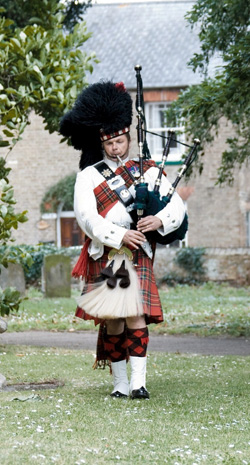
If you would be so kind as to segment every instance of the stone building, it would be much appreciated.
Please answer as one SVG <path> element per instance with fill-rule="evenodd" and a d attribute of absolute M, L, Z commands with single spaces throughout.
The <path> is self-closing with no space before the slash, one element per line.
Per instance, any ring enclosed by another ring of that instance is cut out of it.
<path fill-rule="evenodd" d="M 199 47 L 197 34 L 188 28 L 184 16 L 191 7 L 193 2 L 188 1 L 94 5 L 88 9 L 85 17 L 88 29 L 94 35 L 84 44 L 88 51 L 95 51 L 100 62 L 89 77 L 89 83 L 102 79 L 112 79 L 116 82 L 123 81 L 135 99 L 136 82 L 134 66 L 139 63 L 142 67 L 145 107 L 148 129 L 163 134 L 167 131 L 163 121 L 164 110 L 177 96 L 181 89 L 200 82 L 200 76 L 193 73 L 186 65 L 188 60 Z M 29 221 L 20 226 L 16 234 L 17 243 L 36 244 L 40 242 L 53 242 L 59 245 L 75 245 L 83 240 L 78 230 L 72 211 L 64 211 L 62 204 L 55 213 L 40 214 L 40 205 L 47 190 L 68 174 L 77 172 L 78 168 L 79 153 L 60 141 L 59 134 L 49 134 L 44 128 L 41 118 L 31 113 L 31 123 L 26 129 L 22 139 L 8 157 L 8 163 L 12 170 L 10 178 L 15 188 L 15 195 L 18 210 L 28 210 Z M 226 121 L 222 121 L 219 134 L 214 143 L 205 149 L 203 175 L 193 175 L 186 185 L 183 180 L 179 185 L 179 191 L 186 203 L 189 216 L 189 230 L 186 242 L 190 246 L 213 248 L 245 248 L 250 246 L 250 187 L 247 177 L 247 169 L 236 170 L 234 186 L 217 187 L 215 183 L 221 155 L 226 146 L 224 141 L 231 133 L 231 127 Z M 175 179 L 183 150 L 175 145 L 171 151 L 166 170 L 171 181 Z M 150 145 L 152 157 L 159 161 L 163 144 L 150 135 L 148 141 Z M 137 150 L 135 120 L 132 130 L 132 154 L 136 156 Z"/>

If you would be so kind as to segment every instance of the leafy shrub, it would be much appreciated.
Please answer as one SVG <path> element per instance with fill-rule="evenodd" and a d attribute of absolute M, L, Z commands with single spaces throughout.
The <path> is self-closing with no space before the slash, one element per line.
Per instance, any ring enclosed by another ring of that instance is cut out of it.
<path fill-rule="evenodd" d="M 9 182 L 10 167 L 6 167 L 6 162 L 1 156 L 0 161 L 0 242 L 1 246 L 0 255 L 0 274 L 2 266 L 3 267 L 7 268 L 10 261 L 14 263 L 18 261 L 19 248 L 17 247 L 15 253 L 10 252 L 10 248 L 6 244 L 14 241 L 12 235 L 13 230 L 18 228 L 19 224 L 27 221 L 26 211 L 17 214 L 14 207 L 16 203 L 14 196 L 14 191 L 13 187 Z M 6 315 L 12 310 L 18 311 L 19 305 L 21 301 L 20 293 L 12 287 L 9 287 L 3 290 L 0 286 L 0 315 Z M 3 142 L 0 136 L 0 147 Z M 26 257 L 27 262 L 28 264 L 28 257 Z"/>
<path fill-rule="evenodd" d="M 195 285 L 200 283 L 204 281 L 205 270 L 204 267 L 204 260 L 205 248 L 196 248 L 187 247 L 178 250 L 174 259 L 174 263 L 178 266 L 181 272 L 175 271 L 169 273 L 165 275 L 158 281 L 158 286 L 164 283 L 170 286 L 174 286 L 178 284 L 182 284 Z"/>
<path fill-rule="evenodd" d="M 73 210 L 74 188 L 76 177 L 76 172 L 67 176 L 62 179 L 56 184 L 51 187 L 46 193 L 43 198 L 40 207 L 41 213 L 56 212 L 58 207 L 60 203 L 63 204 L 64 210 Z"/>
<path fill-rule="evenodd" d="M 174 262 L 188 274 L 192 278 L 198 279 L 204 276 L 205 272 L 204 265 L 204 260 L 205 248 L 197 248 L 187 247 L 179 250 L 178 251 L 174 260 Z"/>
<path fill-rule="evenodd" d="M 9 287 L 3 290 L 0 287 L 0 315 L 4 316 L 9 314 L 12 311 L 18 311 L 20 303 L 24 300 L 19 291 L 12 287 Z"/>

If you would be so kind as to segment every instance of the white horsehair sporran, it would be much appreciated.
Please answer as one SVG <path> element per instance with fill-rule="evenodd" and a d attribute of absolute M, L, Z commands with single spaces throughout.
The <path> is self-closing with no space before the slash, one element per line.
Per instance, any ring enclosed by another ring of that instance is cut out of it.
<path fill-rule="evenodd" d="M 81 296 L 76 298 L 78 306 L 84 310 L 88 314 L 96 318 L 105 319 L 115 319 L 120 318 L 135 317 L 143 315 L 142 295 L 141 297 L 139 280 L 132 261 L 133 256 L 131 251 L 123 246 L 120 250 L 112 249 L 109 254 L 109 259 L 106 265 L 106 269 L 110 266 L 112 266 L 113 275 L 119 274 L 119 269 L 124 266 L 128 273 L 129 279 L 129 284 L 127 287 L 123 287 L 123 278 L 114 278 L 113 283 L 114 287 L 112 289 L 107 283 L 107 279 L 101 282 L 94 283 L 91 287 L 91 290 L 87 292 L 83 292 Z"/>

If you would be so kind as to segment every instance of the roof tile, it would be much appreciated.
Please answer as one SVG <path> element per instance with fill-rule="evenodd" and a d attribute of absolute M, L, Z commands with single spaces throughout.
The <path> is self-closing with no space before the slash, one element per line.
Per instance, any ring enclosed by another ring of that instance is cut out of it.
<path fill-rule="evenodd" d="M 199 40 L 197 34 L 193 32 L 184 17 L 187 11 L 191 9 L 193 2 L 184 1 L 153 2 L 122 4 L 95 4 L 88 8 L 85 17 L 88 30 L 93 32 L 93 36 L 84 44 L 83 49 L 89 53 L 95 51 L 97 57 L 101 62 L 94 67 L 93 74 L 87 77 L 90 83 L 103 79 L 112 79 L 116 81 L 123 81 L 129 90 L 135 88 L 136 84 L 134 66 L 139 63 L 142 67 L 142 73 L 144 88 L 181 87 L 199 83 L 201 79 L 198 73 L 193 73 L 191 69 L 187 66 L 187 62 L 195 52 L 199 52 Z"/>

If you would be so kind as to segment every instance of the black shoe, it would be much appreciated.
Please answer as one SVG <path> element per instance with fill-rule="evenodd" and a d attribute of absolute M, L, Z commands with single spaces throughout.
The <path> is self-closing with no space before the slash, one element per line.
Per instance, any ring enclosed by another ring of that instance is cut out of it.
<path fill-rule="evenodd" d="M 121 391 L 116 391 L 112 393 L 111 392 L 110 396 L 113 397 L 117 398 L 128 397 L 127 395 L 120 392 Z"/>
<path fill-rule="evenodd" d="M 141 388 L 133 390 L 131 394 L 131 398 L 134 399 L 149 399 L 149 394 L 147 390 L 142 386 Z"/>

